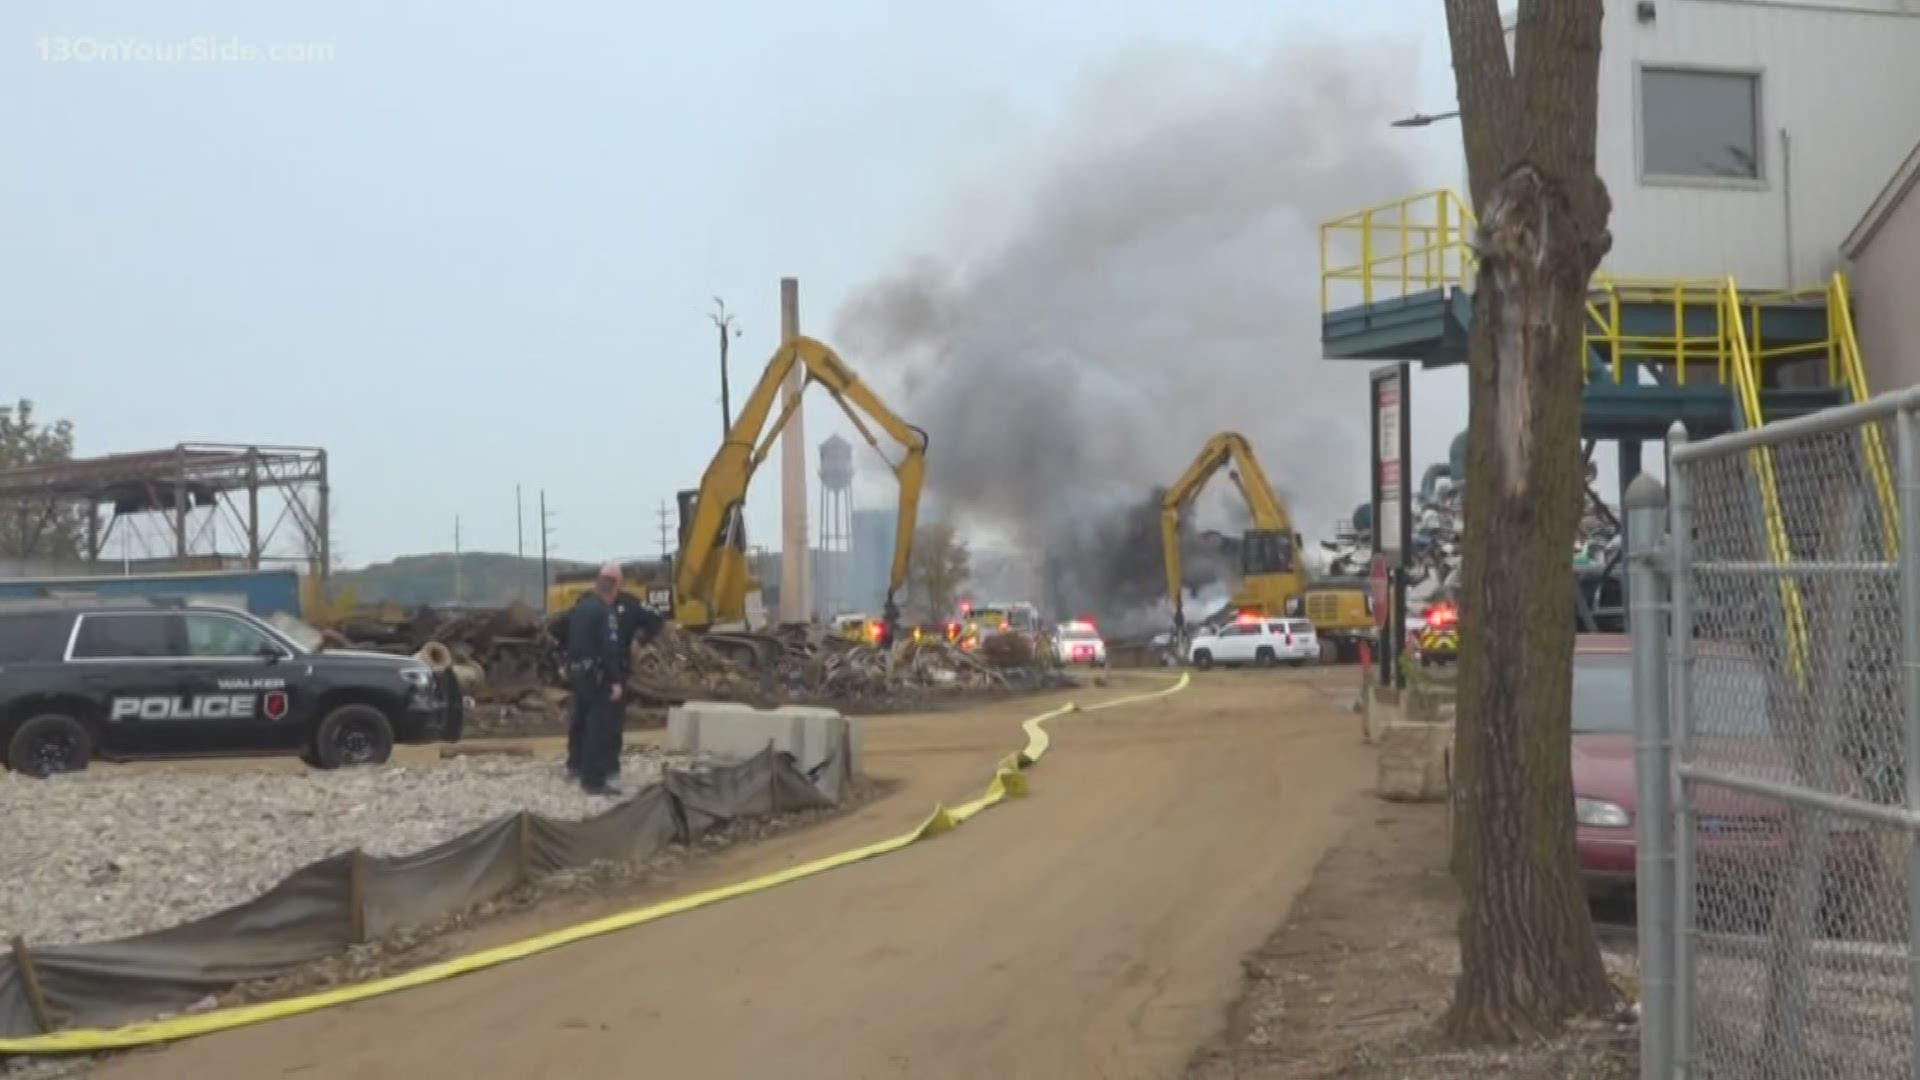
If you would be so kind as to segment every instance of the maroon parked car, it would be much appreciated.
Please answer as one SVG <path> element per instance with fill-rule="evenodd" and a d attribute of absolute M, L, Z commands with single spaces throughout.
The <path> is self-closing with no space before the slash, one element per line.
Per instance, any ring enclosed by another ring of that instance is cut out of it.
<path fill-rule="evenodd" d="M 1574 660 L 1572 777 L 1576 803 L 1578 860 L 1590 894 L 1602 895 L 1633 886 L 1635 867 L 1635 723 L 1630 647 L 1626 635 L 1580 635 Z M 1696 853 L 1705 887 L 1738 884 L 1767 891 L 1786 875 L 1791 818 L 1786 804 L 1707 785 L 1696 785 L 1697 811 Z M 1695 662 L 1696 686 L 1751 688 L 1749 707 L 1717 709 L 1712 729 L 1695 731 L 1696 762 L 1722 765 L 1730 771 L 1780 782 L 1795 781 L 1790 747 L 1776 737 L 1766 703 L 1767 672 L 1749 659 L 1730 651 L 1718 655 L 1705 648 Z M 1827 836 L 1827 881 L 1860 880 L 1875 859 L 1870 836 L 1863 828 L 1835 824 Z M 1858 797 L 1860 786 L 1848 767 L 1838 764 L 1833 789 Z"/>

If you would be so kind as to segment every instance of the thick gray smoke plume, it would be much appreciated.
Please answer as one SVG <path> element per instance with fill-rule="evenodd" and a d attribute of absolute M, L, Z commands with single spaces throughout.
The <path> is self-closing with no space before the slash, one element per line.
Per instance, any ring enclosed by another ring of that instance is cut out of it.
<path fill-rule="evenodd" d="M 856 293 L 839 314 L 833 340 L 895 398 L 902 414 L 929 431 L 929 511 L 1012 536 L 1053 566 L 1055 603 L 1114 616 L 1165 595 L 1158 542 L 1142 504 L 1180 475 L 1208 437 L 1228 428 L 1246 433 L 1309 538 L 1366 497 L 1366 366 L 1323 361 L 1320 355 L 1318 225 L 1329 217 L 1416 190 L 1388 120 L 1407 112 L 1415 96 L 1404 50 L 1297 43 L 1257 62 L 1209 52 L 1141 50 L 1090 76 L 1036 160 L 1008 163 L 1023 189 L 1002 194 L 1003 216 L 969 221 L 966 257 L 919 257 Z M 1239 497 L 1220 475 L 1212 498 Z"/>

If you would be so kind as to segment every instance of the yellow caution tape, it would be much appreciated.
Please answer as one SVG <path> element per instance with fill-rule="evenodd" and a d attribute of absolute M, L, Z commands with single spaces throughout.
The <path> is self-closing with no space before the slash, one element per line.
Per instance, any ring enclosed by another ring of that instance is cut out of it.
<path fill-rule="evenodd" d="M 1028 740 L 1024 749 L 1003 759 L 981 796 L 951 808 L 937 804 L 926 819 L 906 833 L 751 879 L 585 922 L 384 978 L 314 994 L 105 1029 L 70 1029 L 26 1038 L 0 1039 L 0 1055 L 39 1055 L 119 1050 L 185 1039 L 366 1000 L 511 962 L 584 940 L 769 889 L 892 852 L 953 829 L 989 807 L 1027 792 L 1023 770 L 1042 759 L 1052 745 L 1045 722 L 1076 711 L 1098 711 L 1171 695 L 1187 688 L 1191 676 L 1184 672 L 1170 688 L 1106 701 L 1083 709 L 1073 702 L 1022 722 Z"/>

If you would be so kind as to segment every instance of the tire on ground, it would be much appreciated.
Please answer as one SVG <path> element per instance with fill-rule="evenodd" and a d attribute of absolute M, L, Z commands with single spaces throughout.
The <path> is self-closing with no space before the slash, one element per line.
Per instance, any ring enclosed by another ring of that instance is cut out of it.
<path fill-rule="evenodd" d="M 1194 653 L 1193 660 L 1195 666 L 1203 670 L 1213 667 L 1213 659 L 1210 651 L 1202 649 Z"/>
<path fill-rule="evenodd" d="M 93 735 L 87 726 L 78 719 L 67 714 L 47 713 L 30 717 L 16 728 L 7 745 L 6 762 L 9 768 L 24 775 L 42 777 L 55 773 L 85 770 L 91 759 L 94 747 Z"/>
<path fill-rule="evenodd" d="M 394 743 L 393 728 L 385 713 L 376 707 L 364 704 L 346 704 L 331 710 L 319 724 L 314 737 L 313 754 L 321 768 L 332 769 L 362 765 L 384 764 L 390 757 Z"/>
<path fill-rule="evenodd" d="M 1272 666 L 1276 661 L 1276 655 L 1271 647 L 1262 646 L 1257 649 L 1254 661 L 1256 666 L 1263 667 Z"/>

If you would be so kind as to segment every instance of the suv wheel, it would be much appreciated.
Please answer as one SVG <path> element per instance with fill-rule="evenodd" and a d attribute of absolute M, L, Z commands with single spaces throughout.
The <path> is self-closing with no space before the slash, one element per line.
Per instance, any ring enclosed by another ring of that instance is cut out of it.
<path fill-rule="evenodd" d="M 1195 666 L 1203 670 L 1213 667 L 1213 658 L 1210 651 L 1203 649 L 1195 652 L 1192 659 Z"/>
<path fill-rule="evenodd" d="M 313 752 L 319 766 L 326 769 L 383 764 L 389 759 L 394 743 L 394 735 L 390 721 L 380 709 L 366 704 L 349 704 L 337 708 L 326 715 L 316 731 Z"/>
<path fill-rule="evenodd" d="M 1257 649 L 1254 660 L 1256 666 L 1263 667 L 1272 666 L 1276 661 L 1276 655 L 1273 649 L 1267 646 L 1262 646 Z"/>
<path fill-rule="evenodd" d="M 7 747 L 7 763 L 13 770 L 29 776 L 44 777 L 57 773 L 82 771 L 88 766 L 93 750 L 93 738 L 87 727 L 74 717 L 61 714 L 42 714 L 28 719 L 16 729 Z"/>

